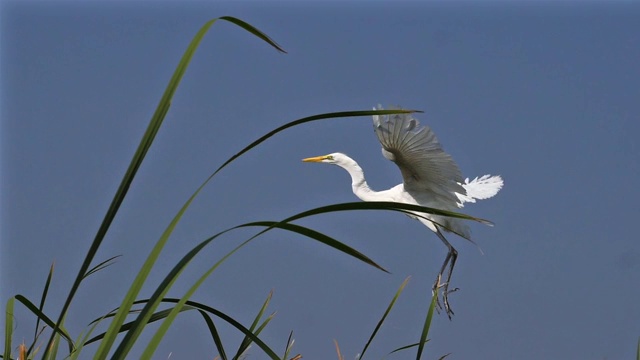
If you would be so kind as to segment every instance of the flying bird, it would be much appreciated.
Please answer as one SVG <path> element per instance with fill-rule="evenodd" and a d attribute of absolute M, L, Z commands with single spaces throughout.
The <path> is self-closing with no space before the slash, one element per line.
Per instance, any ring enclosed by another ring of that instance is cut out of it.
<path fill-rule="evenodd" d="M 303 159 L 304 162 L 317 162 L 338 165 L 347 171 L 351 176 L 353 193 L 363 201 L 386 201 L 418 205 L 442 210 L 453 211 L 463 207 L 465 203 L 474 203 L 478 200 L 490 198 L 497 194 L 504 184 L 500 176 L 485 175 L 471 180 L 463 178 L 457 165 L 449 154 L 445 152 L 431 129 L 427 126 L 423 126 L 410 114 L 395 114 L 391 115 L 373 115 L 374 130 L 382 146 L 382 155 L 393 162 L 399 167 L 404 182 L 387 190 L 375 191 L 370 188 L 365 179 L 363 170 L 356 161 L 342 153 L 336 153 Z M 434 293 L 439 287 L 443 289 L 442 295 L 445 311 L 450 319 L 453 314 L 448 299 L 448 294 L 459 289 L 448 290 L 452 274 L 459 253 L 443 235 L 443 231 L 454 232 L 471 242 L 470 228 L 461 219 L 425 213 L 413 212 L 409 216 L 419 221 L 435 233 L 447 248 L 448 252 L 433 287 Z M 448 265 L 447 281 L 441 282 Z M 379 104 L 374 110 L 383 110 Z"/>

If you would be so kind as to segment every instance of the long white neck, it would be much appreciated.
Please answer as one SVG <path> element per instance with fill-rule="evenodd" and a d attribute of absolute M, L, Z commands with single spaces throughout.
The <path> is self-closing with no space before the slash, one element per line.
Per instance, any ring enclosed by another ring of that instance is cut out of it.
<path fill-rule="evenodd" d="M 370 189 L 365 179 L 363 170 L 354 160 L 350 159 L 351 161 L 347 163 L 337 163 L 337 165 L 343 168 L 350 174 L 352 181 L 352 189 L 354 194 L 359 198 L 364 201 L 374 201 L 376 200 L 374 191 Z"/>

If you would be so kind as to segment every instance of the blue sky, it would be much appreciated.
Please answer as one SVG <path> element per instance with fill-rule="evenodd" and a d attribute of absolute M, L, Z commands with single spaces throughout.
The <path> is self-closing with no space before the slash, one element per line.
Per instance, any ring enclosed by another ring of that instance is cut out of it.
<path fill-rule="evenodd" d="M 495 221 L 495 228 L 472 224 L 473 236 L 484 252 L 452 234 L 448 237 L 460 253 L 452 283 L 462 289 L 450 297 L 455 317 L 438 316 L 434 321 L 425 359 L 452 352 L 451 359 L 605 359 L 631 358 L 640 335 L 640 244 L 637 237 L 639 160 L 640 6 L 631 2 L 481 2 L 350 2 L 346 3 L 168 2 L 6 2 L 2 3 L 1 244 L 1 302 L 18 293 L 37 301 L 51 263 L 57 264 L 47 310 L 55 317 L 149 120 L 184 49 L 205 20 L 224 15 L 237 16 L 269 34 L 289 52 L 284 56 L 231 24 L 216 23 L 202 43 L 175 96 L 172 107 L 98 255 L 98 260 L 122 254 L 117 263 L 88 280 L 74 301 L 67 328 L 77 335 L 90 320 L 116 307 L 155 241 L 189 195 L 228 157 L 269 130 L 294 119 L 325 112 L 369 109 L 378 102 L 423 110 L 418 120 L 432 127 L 465 176 L 501 174 L 506 186 L 495 198 L 465 207 L 466 213 Z M 265 236 L 230 258 L 193 297 L 249 324 L 271 288 L 275 291 L 270 310 L 279 312 L 262 336 L 274 349 L 283 349 L 290 330 L 294 330 L 295 350 L 307 359 L 336 359 L 332 340 L 337 339 L 347 359 L 359 352 L 400 283 L 411 274 L 411 280 L 368 354 L 374 359 L 418 339 L 432 284 L 446 251 L 434 234 L 417 222 L 396 213 L 356 212 L 315 217 L 299 222 L 352 245 L 391 271 L 389 275 L 307 239 L 278 231 Z M 301 158 L 341 151 L 359 161 L 372 188 L 383 190 L 402 181 L 395 165 L 382 157 L 368 117 L 317 122 L 289 130 L 273 138 L 220 173 L 193 203 L 151 276 L 152 283 L 160 281 L 170 267 L 201 240 L 227 227 L 252 220 L 277 220 L 313 207 L 355 200 L 347 173 L 337 167 L 299 162 Z M 159 359 L 212 358 L 215 353 L 201 319 L 189 313 L 178 320 L 155 355 Z M 203 271 L 253 231 L 237 231 L 205 251 L 187 270 L 170 295 L 180 296 Z M 16 341 L 31 336 L 34 320 L 23 310 L 17 313 Z M 239 340 L 239 334 L 220 325 L 229 344 Z M 251 358 L 266 358 L 254 347 Z"/>

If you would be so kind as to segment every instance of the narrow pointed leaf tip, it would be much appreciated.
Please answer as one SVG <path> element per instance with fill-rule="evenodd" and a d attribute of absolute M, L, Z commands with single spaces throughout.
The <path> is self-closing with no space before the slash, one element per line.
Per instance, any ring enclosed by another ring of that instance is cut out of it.
<path fill-rule="evenodd" d="M 237 18 L 230 16 L 224 16 L 219 18 L 219 19 L 227 21 L 239 26 L 258 37 L 272 46 L 277 50 L 283 53 L 287 53 L 283 48 L 272 39 L 264 33 L 251 25 Z"/>
<path fill-rule="evenodd" d="M 360 359 L 362 358 L 379 330 L 393 307 L 396 301 L 404 289 L 410 279 L 409 275 L 403 282 L 389 304 L 382 317 L 379 321 L 370 337 L 365 346 L 357 358 Z"/>

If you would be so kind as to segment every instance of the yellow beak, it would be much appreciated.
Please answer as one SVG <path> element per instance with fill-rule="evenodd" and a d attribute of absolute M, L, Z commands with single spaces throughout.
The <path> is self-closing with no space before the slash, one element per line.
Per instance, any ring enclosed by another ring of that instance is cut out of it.
<path fill-rule="evenodd" d="M 327 158 L 327 155 L 323 156 L 321 156 L 306 158 L 301 161 L 305 162 L 321 162 Z"/>

